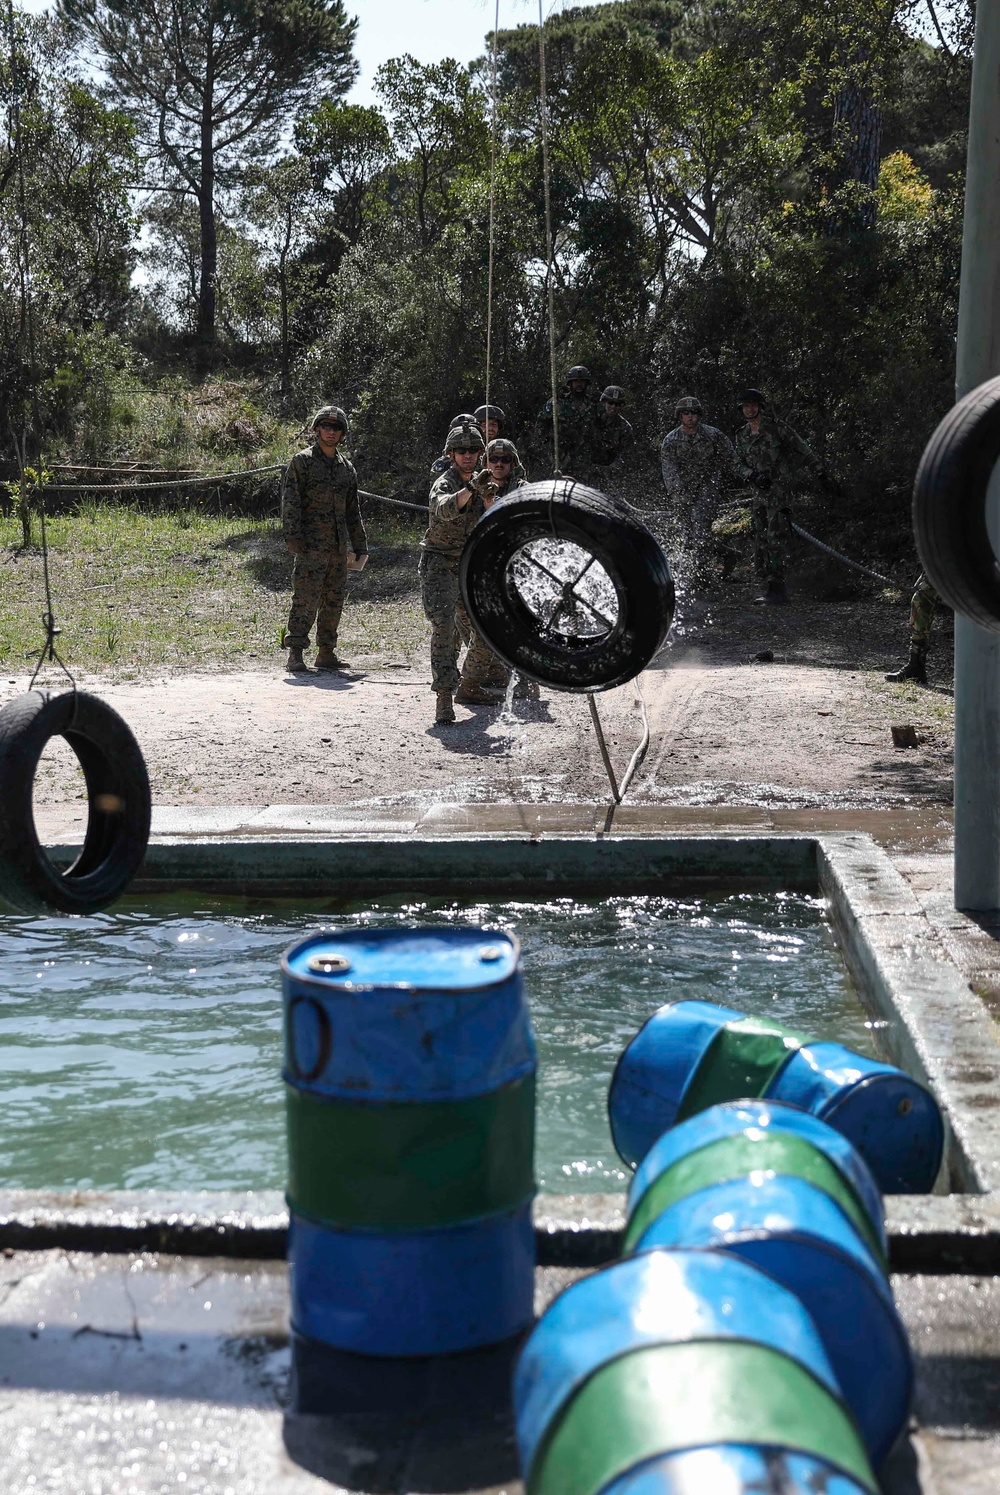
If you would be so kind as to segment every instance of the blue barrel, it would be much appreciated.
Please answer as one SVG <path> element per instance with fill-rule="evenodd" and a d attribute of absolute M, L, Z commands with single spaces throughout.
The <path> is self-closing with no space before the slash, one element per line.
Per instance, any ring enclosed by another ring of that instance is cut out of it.
<path fill-rule="evenodd" d="M 794 1294 L 763 1273 L 725 1252 L 657 1249 L 624 1259 L 572 1285 L 553 1302 L 524 1347 L 514 1377 L 515 1421 L 522 1470 L 528 1495 L 598 1495 L 657 1459 L 694 1447 L 724 1444 L 775 1447 L 803 1453 L 854 1478 L 857 1489 L 875 1490 L 870 1466 L 813 1323 Z"/>
<path fill-rule="evenodd" d="M 940 1169 L 944 1146 L 944 1127 L 940 1110 L 928 1091 L 899 1069 L 855 1053 L 838 1043 L 816 1042 L 802 1048 L 792 1056 L 771 1086 L 768 1097 L 798 1106 L 825 1121 L 849 1138 L 870 1168 L 884 1194 L 931 1192 Z"/>
<path fill-rule="evenodd" d="M 887 1259 L 888 1246 L 885 1233 L 883 1202 L 868 1167 L 850 1142 L 830 1125 L 792 1106 L 773 1101 L 734 1101 L 714 1106 L 662 1135 L 640 1162 L 631 1181 L 628 1193 L 628 1216 L 632 1219 L 639 1204 L 657 1178 L 681 1159 L 720 1140 L 741 1134 L 788 1133 L 808 1141 L 826 1156 L 846 1181 L 865 1210 L 877 1239 L 882 1259 Z"/>
<path fill-rule="evenodd" d="M 609 1088 L 608 1107 L 613 1142 L 621 1158 L 632 1167 L 643 1157 L 659 1136 L 677 1122 L 681 1097 L 690 1077 L 718 1032 L 727 1022 L 739 1019 L 740 1013 L 696 999 L 667 1004 L 652 1015 L 626 1047 L 617 1063 Z"/>
<path fill-rule="evenodd" d="M 690 1195 L 663 1212 L 642 1236 L 636 1247 L 637 1252 L 664 1246 L 711 1247 L 734 1253 L 766 1272 L 800 1299 L 818 1330 L 845 1399 L 856 1420 L 874 1465 L 879 1465 L 906 1424 L 912 1395 L 913 1369 L 908 1340 L 883 1272 L 842 1211 L 823 1191 L 799 1179 L 757 1174 L 735 1182 L 720 1184 Z"/>
<path fill-rule="evenodd" d="M 532 1228 L 535 1050 L 525 1002 L 517 942 L 501 932 L 449 926 L 438 929 L 354 929 L 312 936 L 292 947 L 283 958 L 291 1315 L 293 1332 L 331 1348 L 381 1356 L 426 1356 L 478 1348 L 520 1333 L 533 1319 L 534 1238 Z"/>
<path fill-rule="evenodd" d="M 601 1495 L 764 1495 L 780 1491 L 782 1495 L 863 1495 L 866 1487 L 827 1463 L 810 1456 L 785 1450 L 730 1445 L 712 1448 L 695 1449 L 654 1459 L 605 1487 Z"/>

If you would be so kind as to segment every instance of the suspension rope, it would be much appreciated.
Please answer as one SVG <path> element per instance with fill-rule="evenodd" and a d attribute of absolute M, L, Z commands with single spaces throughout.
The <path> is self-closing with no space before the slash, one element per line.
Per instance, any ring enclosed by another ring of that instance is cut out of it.
<path fill-rule="evenodd" d="M 539 94 L 547 262 L 545 284 L 546 291 L 553 432 L 553 469 L 555 477 L 560 475 L 559 423 L 556 359 L 554 284 L 554 249 L 551 206 L 551 176 L 549 152 L 546 58 L 544 29 L 543 0 L 538 0 L 539 62 L 540 89 Z"/>
<path fill-rule="evenodd" d="M 892 580 L 881 573 L 854 560 L 839 552 L 792 521 L 791 527 L 794 532 L 816 548 L 850 568 L 881 582 L 887 585 L 892 585 Z"/>
<path fill-rule="evenodd" d="M 496 0 L 492 47 L 491 74 L 491 155 L 489 201 L 488 259 L 485 382 L 486 421 L 489 421 L 491 383 L 495 241 L 498 117 L 498 92 L 497 87 L 498 63 L 499 0 Z"/>

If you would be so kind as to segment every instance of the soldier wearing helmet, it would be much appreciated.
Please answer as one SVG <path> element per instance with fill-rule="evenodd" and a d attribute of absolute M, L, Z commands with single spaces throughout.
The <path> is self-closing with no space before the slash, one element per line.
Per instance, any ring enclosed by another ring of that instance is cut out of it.
<path fill-rule="evenodd" d="M 462 645 L 471 643 L 473 631 L 460 596 L 458 575 L 461 556 L 468 534 L 484 510 L 484 501 L 473 479 L 486 446 L 475 420 L 451 428 L 444 443 L 449 466 L 432 484 L 429 497 L 429 523 L 421 544 L 419 571 L 424 612 L 431 625 L 431 653 L 432 687 L 436 696 L 435 724 L 446 725 L 454 722 L 453 697 L 460 680 L 457 660 Z"/>
<path fill-rule="evenodd" d="M 622 459 L 634 440 L 633 426 L 620 413 L 625 401 L 624 392 L 620 386 L 609 385 L 603 391 L 593 420 L 589 446 L 591 462 L 598 467 L 608 467 Z"/>
<path fill-rule="evenodd" d="M 286 668 L 296 673 L 306 670 L 303 656 L 313 624 L 317 624 L 318 653 L 314 664 L 318 670 L 339 670 L 346 665 L 336 654 L 338 631 L 343 608 L 347 569 L 362 569 L 369 550 L 358 501 L 358 483 L 354 466 L 339 449 L 350 427 L 344 409 L 330 405 L 319 409 L 310 424 L 314 442 L 292 457 L 283 480 L 281 494 L 282 532 L 286 548 L 294 555 L 292 604 L 282 646 L 289 649 Z"/>
<path fill-rule="evenodd" d="M 445 447 L 444 453 L 432 463 L 430 470 L 430 476 L 432 484 L 440 476 L 447 471 L 451 464 L 451 460 Z M 453 429 L 460 426 L 477 424 L 478 416 L 472 413 L 461 413 L 452 418 L 449 424 L 449 432 Z"/>
<path fill-rule="evenodd" d="M 550 398 L 537 418 L 538 434 L 554 453 L 555 433 L 554 409 L 558 424 L 559 465 L 562 471 L 573 476 L 581 476 L 589 457 L 589 440 L 595 412 L 594 402 L 589 393 L 591 374 L 585 366 L 578 365 L 570 368 L 567 372 L 563 394 L 559 396 L 554 407 Z"/>
<path fill-rule="evenodd" d="M 473 636 L 463 663 L 460 685 L 454 698 L 457 703 L 469 705 L 496 705 L 498 697 L 490 691 L 505 690 L 510 673 L 477 632 L 473 629 Z M 484 509 L 523 486 L 526 481 L 515 444 L 502 437 L 489 442 L 483 468 L 475 475 L 473 482 L 482 499 Z M 517 684 L 515 696 L 538 698 L 538 688 L 532 681 Z"/>
<path fill-rule="evenodd" d="M 501 408 L 493 404 L 483 404 L 476 409 L 474 418 L 479 425 L 484 439 L 488 445 L 499 437 L 506 422 L 505 414 Z"/>
<path fill-rule="evenodd" d="M 804 477 L 829 483 L 819 458 L 791 426 L 770 413 L 766 397 L 761 390 L 749 387 L 741 390 L 736 399 L 745 420 L 736 437 L 736 468 L 739 477 L 755 489 L 752 513 L 755 548 L 755 567 L 758 577 L 765 582 L 765 592 L 755 600 L 764 604 L 786 604 L 789 599 L 785 580 L 791 533 L 790 505 Z"/>
<path fill-rule="evenodd" d="M 680 533 L 681 549 L 677 567 L 681 576 L 698 584 L 708 581 L 712 523 L 717 509 L 723 479 L 734 474 L 736 452 L 723 432 L 703 421 L 704 408 L 695 396 L 683 396 L 674 407 L 679 424 L 664 437 L 660 448 L 661 470 L 665 489 L 671 501 Z"/>

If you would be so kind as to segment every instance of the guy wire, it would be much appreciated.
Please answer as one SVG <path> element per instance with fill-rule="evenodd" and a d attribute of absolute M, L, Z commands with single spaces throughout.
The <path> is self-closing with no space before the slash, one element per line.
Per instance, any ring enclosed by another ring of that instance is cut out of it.
<path fill-rule="evenodd" d="M 554 308 L 554 255 L 551 208 L 551 183 L 548 134 L 546 56 L 544 28 L 543 0 L 538 0 L 541 138 L 547 261 L 546 272 L 547 311 L 553 432 L 553 453 L 554 475 L 560 476 L 559 424 L 556 370 L 555 313 Z"/>

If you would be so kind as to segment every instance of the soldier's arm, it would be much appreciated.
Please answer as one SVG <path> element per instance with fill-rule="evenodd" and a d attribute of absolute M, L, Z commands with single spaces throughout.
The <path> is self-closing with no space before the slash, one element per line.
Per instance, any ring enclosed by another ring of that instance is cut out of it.
<path fill-rule="evenodd" d="M 303 506 L 304 468 L 297 456 L 291 459 L 284 475 L 281 492 L 281 513 L 282 535 L 286 543 L 301 544 L 303 539 Z"/>
<path fill-rule="evenodd" d="M 349 472 L 350 481 L 345 498 L 345 517 L 352 550 L 359 556 L 368 552 L 367 538 L 359 503 L 357 474 L 351 464 Z"/>
<path fill-rule="evenodd" d="M 665 438 L 660 450 L 661 470 L 664 486 L 669 495 L 674 496 L 679 492 L 681 485 L 673 447 Z"/>
<path fill-rule="evenodd" d="M 452 485 L 453 481 L 450 474 L 446 474 L 432 486 L 429 502 L 431 513 L 447 518 L 455 517 L 466 509 L 472 495 L 472 488 L 467 484 L 463 484 L 456 489 Z"/>
<path fill-rule="evenodd" d="M 739 460 L 733 444 L 725 434 L 719 431 L 716 441 L 716 448 L 722 476 L 726 478 L 739 479 L 741 475 L 739 468 Z"/>
<path fill-rule="evenodd" d="M 822 468 L 822 462 L 805 440 L 792 428 L 787 425 L 782 425 L 781 432 L 783 438 L 799 458 L 803 466 L 818 474 Z"/>

